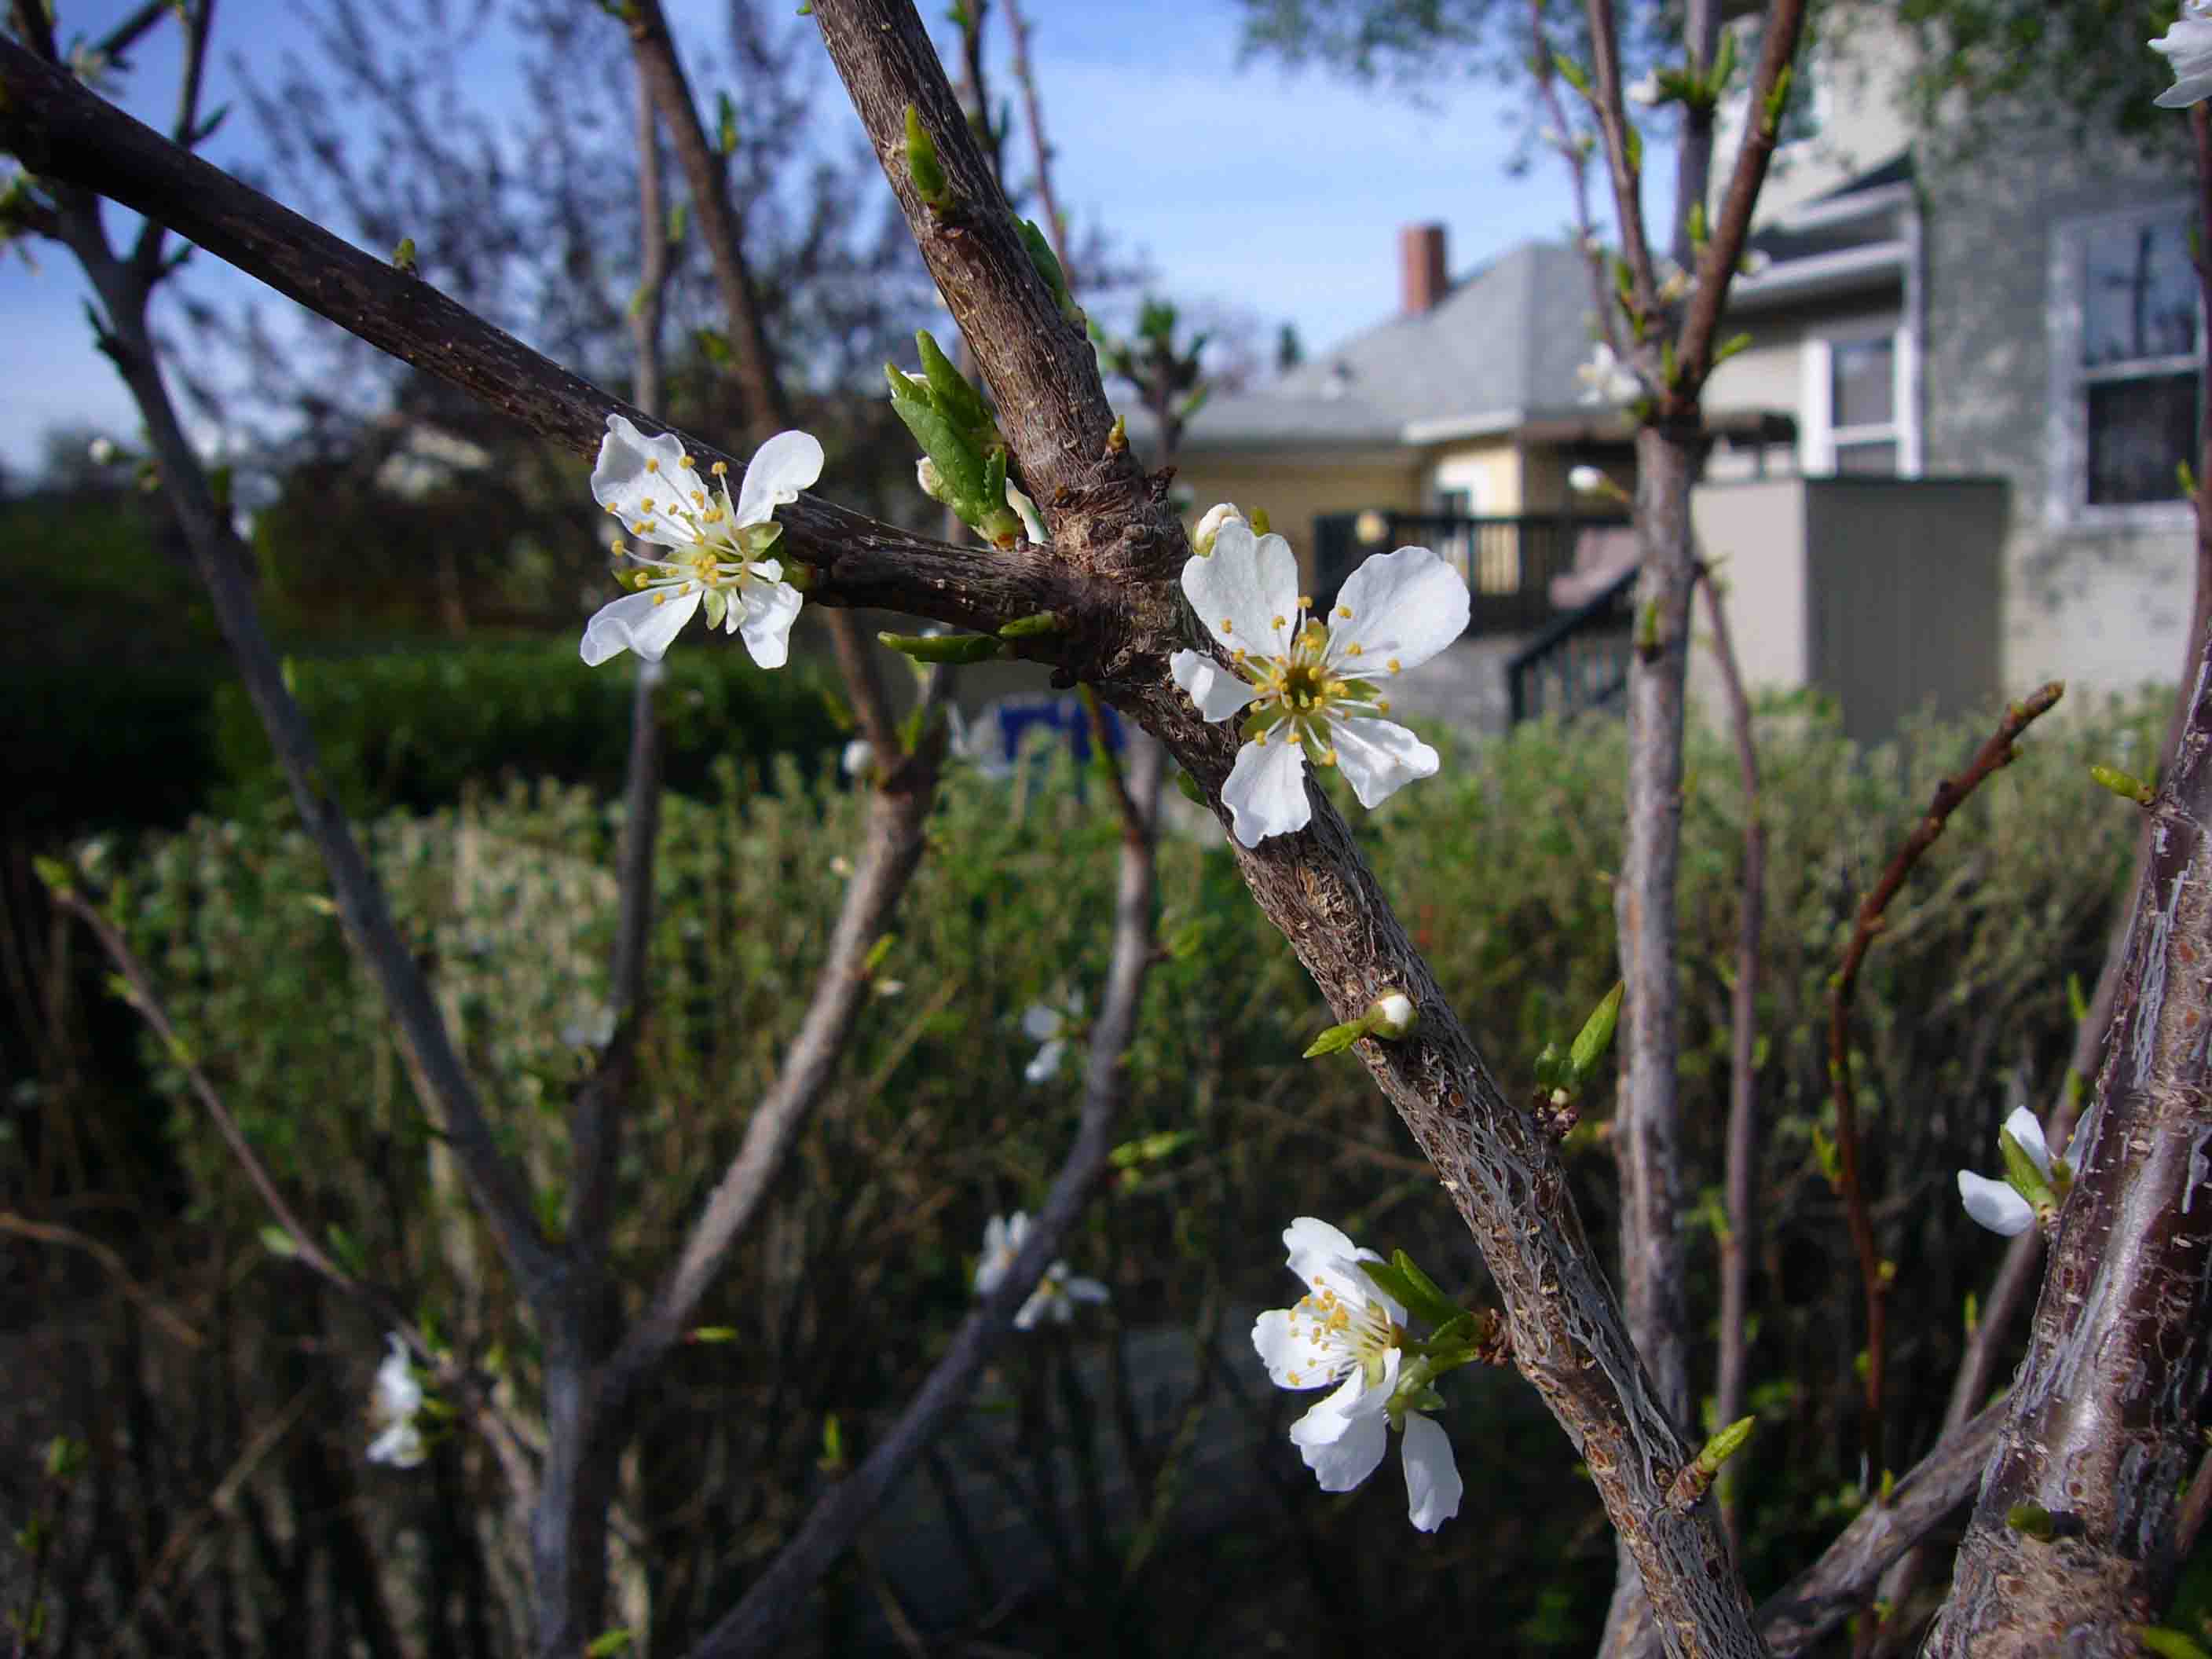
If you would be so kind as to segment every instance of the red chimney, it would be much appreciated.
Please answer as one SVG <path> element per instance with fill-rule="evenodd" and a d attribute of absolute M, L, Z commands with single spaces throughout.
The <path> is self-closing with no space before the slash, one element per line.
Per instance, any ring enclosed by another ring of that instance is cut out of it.
<path fill-rule="evenodd" d="M 1407 316 L 1416 316 L 1429 311 L 1445 296 L 1449 282 L 1446 274 L 1446 229 L 1441 222 L 1402 226 L 1400 237 L 1401 309 Z"/>

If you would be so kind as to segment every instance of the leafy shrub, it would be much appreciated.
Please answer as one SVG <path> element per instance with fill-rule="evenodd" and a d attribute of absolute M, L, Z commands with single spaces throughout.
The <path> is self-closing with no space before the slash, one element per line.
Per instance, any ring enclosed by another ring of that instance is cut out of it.
<path fill-rule="evenodd" d="M 617 793 L 628 751 L 634 672 L 628 665 L 593 673 L 579 672 L 573 640 L 564 638 L 298 660 L 292 667 L 293 690 L 317 736 L 330 788 L 356 815 L 403 807 L 422 811 L 456 803 L 471 781 L 510 777 L 552 779 Z M 717 756 L 762 765 L 779 753 L 816 757 L 840 736 L 817 678 L 806 672 L 763 672 L 733 647 L 678 652 L 665 663 L 663 775 L 672 789 L 702 792 Z M 241 685 L 226 682 L 215 696 L 214 728 L 218 811 L 250 817 L 259 804 L 284 796 L 285 787 L 258 720 Z"/>
<path fill-rule="evenodd" d="M 968 1303 L 967 1271 L 987 1214 L 1036 1203 L 1073 1133 L 1075 1075 L 1025 1086 L 1024 1006 L 1099 994 L 1118 826 L 1066 768 L 1019 789 L 956 775 L 839 1076 L 701 1320 L 739 1329 L 739 1347 L 682 1349 L 641 1419 L 637 1490 L 663 1570 L 686 1584 L 738 1585 L 796 1524 L 831 1412 L 862 1440 L 909 1389 Z M 1927 1445 L 1959 1349 L 1960 1310 L 2001 1249 L 1963 1217 L 1950 1182 L 1961 1163 L 1985 1167 L 2009 1090 L 2046 1102 L 2073 1036 L 2065 977 L 2094 973 L 2132 856 L 2135 817 L 2086 781 L 2089 757 L 2142 764 L 2160 725 L 2148 708 L 2044 730 L 1959 816 L 1902 895 L 1863 977 L 1852 1028 L 1869 1180 L 1883 1253 L 1895 1260 L 1893 1443 L 1900 1468 Z M 1196 1139 L 1094 1207 L 1069 1257 L 1112 1284 L 1115 1322 L 1214 1330 L 1234 1353 L 1249 1310 L 1288 1294 L 1275 1236 L 1294 1214 L 1327 1215 L 1367 1243 L 1406 1247 L 1449 1288 L 1486 1295 L 1474 1246 L 1354 1060 L 1296 1058 L 1328 1016 L 1204 822 L 1168 836 L 1160 862 L 1164 940 L 1129 1058 L 1125 1134 L 1193 1129 Z M 366 980 L 343 943 L 312 848 L 276 810 L 197 823 L 131 868 L 113 903 L 165 987 L 176 1019 L 306 1214 L 343 1230 L 379 1279 L 413 1287 L 426 1314 L 475 1353 L 503 1352 L 527 1398 L 530 1344 Z M 1928 727 L 1870 754 L 1795 714 L 1766 722 L 1769 922 L 1760 1010 L 1755 1376 L 1763 1426 L 1743 1462 L 1748 1570 L 1763 1595 L 1834 1530 L 1833 1492 L 1854 1474 L 1858 1288 L 1837 1204 L 1810 1153 L 1814 1127 L 1831 1121 L 1822 1031 L 1826 988 L 1856 904 L 1934 787 L 1980 732 Z M 1119 1565 L 1066 1603 L 1093 1643 L 1148 1618 L 1157 1636 L 1239 1583 L 1268 1601 L 1271 1627 L 1413 1632 L 1479 1615 L 1529 1650 L 1589 1644 L 1610 1581 L 1612 1548 L 1570 1451 L 1510 1376 L 1472 1383 L 1451 1419 L 1473 1504 L 1437 1540 L 1409 1540 L 1389 1479 L 1340 1504 L 1318 1498 L 1279 1442 L 1285 1401 L 1231 1383 L 1267 1421 L 1253 1465 L 1285 1490 L 1279 1512 L 1195 1547 L 1154 1554 L 1139 1595 Z M 747 792 L 725 757 L 708 799 L 671 799 L 663 831 L 647 1029 L 622 1164 L 623 1278 L 648 1285 L 732 1152 L 805 1002 L 857 842 L 861 800 L 781 763 L 769 790 Z M 1521 1093 L 1541 1044 L 1570 1033 L 1613 979 L 1611 876 L 1620 845 L 1622 732 L 1600 722 L 1457 746 L 1443 775 L 1354 820 L 1384 882 L 1510 1096 Z M 619 810 L 575 787 L 515 783 L 429 814 L 387 814 L 365 837 L 496 1122 L 558 1224 L 568 1096 L 590 1061 L 582 1040 L 604 996 Z M 1692 738 L 1680 896 L 1692 1308 L 1713 1308 L 1711 1185 L 1719 1182 L 1742 810 L 1730 750 L 1708 735 Z M 264 1218 L 180 1092 L 172 1129 L 206 1224 L 246 1242 Z M 1571 1169 L 1601 1249 L 1610 1249 L 1611 1169 L 1587 1146 Z M 1010 1355 L 1006 1386 L 1030 1402 L 1046 1360 Z M 716 1597 L 661 1607 L 676 1647 Z"/>

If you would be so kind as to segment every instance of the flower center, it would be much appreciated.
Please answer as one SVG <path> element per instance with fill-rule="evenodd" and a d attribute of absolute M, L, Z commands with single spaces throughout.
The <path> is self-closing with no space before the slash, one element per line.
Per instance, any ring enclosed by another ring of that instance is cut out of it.
<path fill-rule="evenodd" d="M 1314 1290 L 1291 1310 L 1291 1337 L 1310 1343 L 1310 1365 L 1316 1370 L 1340 1377 L 1357 1368 L 1370 1388 L 1382 1379 L 1387 1354 L 1402 1343 L 1403 1329 L 1393 1322 L 1379 1301 L 1350 1302 L 1322 1280 L 1315 1280 Z"/>

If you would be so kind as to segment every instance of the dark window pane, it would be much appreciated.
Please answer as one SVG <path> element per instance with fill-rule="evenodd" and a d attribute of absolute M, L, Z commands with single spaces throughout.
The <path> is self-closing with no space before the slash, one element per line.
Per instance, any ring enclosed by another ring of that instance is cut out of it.
<path fill-rule="evenodd" d="M 1837 445 L 1834 470 L 1839 474 L 1894 476 L 1897 471 L 1897 446 L 1893 441 Z"/>
<path fill-rule="evenodd" d="M 2090 504 L 2124 504 L 2175 500 L 2179 496 L 2178 463 L 2192 459 L 2197 440 L 2197 376 L 2189 373 L 2095 384 L 2087 387 L 2087 500 Z"/>
<path fill-rule="evenodd" d="M 1893 417 L 1893 342 L 1887 337 L 1835 344 L 1832 352 L 1832 424 L 1837 428 L 1889 424 Z"/>
<path fill-rule="evenodd" d="M 2091 240 L 2086 250 L 2082 363 L 2092 368 L 2157 356 L 2193 355 L 2197 348 L 2197 282 L 2190 260 L 2187 221 L 2179 217 Z"/>

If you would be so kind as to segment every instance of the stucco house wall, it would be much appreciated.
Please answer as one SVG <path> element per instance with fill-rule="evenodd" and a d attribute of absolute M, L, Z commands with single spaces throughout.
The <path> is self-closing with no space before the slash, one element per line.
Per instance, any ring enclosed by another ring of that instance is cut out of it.
<path fill-rule="evenodd" d="M 1929 470 L 2003 475 L 2014 487 L 2002 568 L 2002 680 L 2008 696 L 2053 678 L 2067 679 L 2072 704 L 2173 678 L 2183 671 L 2193 580 L 2191 518 L 2177 489 L 2172 501 L 2121 508 L 2085 508 L 2067 475 L 2067 429 L 2080 416 L 2068 348 L 2077 325 L 2082 250 L 2094 239 L 2125 234 L 2143 209 L 2186 207 L 2186 177 L 2178 165 L 2154 165 L 2111 143 L 2086 152 L 2055 125 L 2020 129 L 1961 167 L 1926 166 L 1927 402 L 1923 417 Z"/>
<path fill-rule="evenodd" d="M 1217 452 L 1194 455 L 1178 469 L 1177 484 L 1192 491 L 1192 520 L 1218 501 L 1234 501 L 1247 512 L 1264 508 L 1273 531 L 1285 536 L 1310 577 L 1312 526 L 1316 516 L 1377 507 L 1419 512 L 1424 506 L 1421 457 L 1411 451 L 1382 459 L 1282 453 L 1248 456 Z"/>

